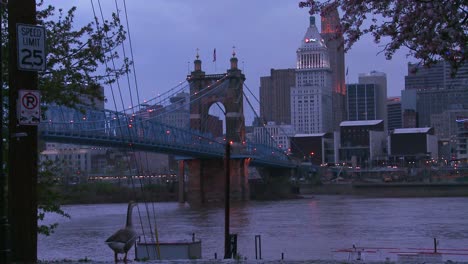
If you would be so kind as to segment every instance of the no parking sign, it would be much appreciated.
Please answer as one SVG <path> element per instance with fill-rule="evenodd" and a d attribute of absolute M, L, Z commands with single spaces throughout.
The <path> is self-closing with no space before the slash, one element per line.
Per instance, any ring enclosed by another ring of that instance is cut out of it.
<path fill-rule="evenodd" d="M 40 122 L 40 92 L 36 90 L 19 90 L 18 95 L 19 95 L 18 110 L 18 121 L 20 125 L 38 125 Z"/>

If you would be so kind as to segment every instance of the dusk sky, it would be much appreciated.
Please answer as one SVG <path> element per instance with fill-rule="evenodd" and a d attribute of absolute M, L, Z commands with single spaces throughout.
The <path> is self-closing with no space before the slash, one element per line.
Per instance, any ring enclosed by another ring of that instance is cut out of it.
<path fill-rule="evenodd" d="M 208 74 L 225 72 L 229 65 L 229 61 L 234 45 L 239 61 L 239 66 L 244 72 L 247 78 L 245 84 L 258 95 L 260 76 L 269 76 L 271 68 L 280 69 L 295 67 L 296 51 L 300 45 L 309 23 L 308 9 L 299 9 L 297 0 L 245 0 L 231 1 L 209 0 L 198 1 L 176 0 L 132 0 L 126 2 L 138 84 L 141 99 L 150 99 L 184 81 L 189 69 L 193 71 L 193 62 L 198 47 L 203 70 Z M 358 74 L 375 70 L 387 73 L 388 96 L 399 96 L 404 84 L 408 61 L 405 50 L 398 52 L 391 61 L 386 60 L 383 54 L 378 54 L 382 47 L 374 43 L 369 35 L 361 39 L 345 56 L 345 62 L 348 69 L 347 83 L 357 82 Z M 79 7 L 75 18 L 78 23 L 88 22 L 94 19 L 90 1 L 75 0 L 71 1 L 50 0 L 45 2 L 60 7 L 69 7 L 73 5 Z M 116 10 L 114 0 L 101 0 L 101 4 L 105 16 L 109 17 L 111 12 Z M 215 47 L 217 55 L 216 64 L 212 62 Z M 118 5 L 123 11 L 123 0 L 118 0 Z M 98 7 L 98 0 L 93 0 L 94 6 Z M 320 31 L 320 20 L 317 16 L 317 22 Z M 122 10 L 121 17 L 126 17 Z"/>

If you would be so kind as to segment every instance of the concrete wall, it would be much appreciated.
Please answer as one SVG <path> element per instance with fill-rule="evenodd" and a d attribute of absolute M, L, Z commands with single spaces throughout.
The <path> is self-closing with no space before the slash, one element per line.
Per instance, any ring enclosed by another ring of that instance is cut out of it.
<path fill-rule="evenodd" d="M 348 195 L 353 195 L 379 197 L 435 197 L 468 196 L 468 184 L 448 184 L 450 183 L 442 184 L 435 183 L 433 184 L 423 184 L 417 183 L 413 184 L 409 183 L 384 183 L 380 184 L 328 184 L 319 186 L 315 185 L 305 185 L 307 184 L 300 185 L 299 194 Z"/>

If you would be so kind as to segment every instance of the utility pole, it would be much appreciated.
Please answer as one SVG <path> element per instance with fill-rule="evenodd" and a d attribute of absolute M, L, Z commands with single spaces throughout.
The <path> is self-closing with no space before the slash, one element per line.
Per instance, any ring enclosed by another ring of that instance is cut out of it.
<path fill-rule="evenodd" d="M 1 205 L 0 214 L 0 263 L 6 263 L 9 261 L 9 257 L 10 251 L 8 243 L 9 240 L 8 235 L 8 228 L 7 207 L 6 200 L 7 202 L 6 192 L 7 190 L 6 186 L 7 182 L 4 164 L 4 152 L 3 137 L 4 133 L 3 124 L 3 112 L 4 114 L 3 107 L 3 70 L 0 65 L 0 207 Z M 3 11 L 4 7 L 3 8 L 4 3 L 0 0 L 0 15 Z M 2 48 L 0 48 L 0 61 L 2 61 L 3 56 L 2 52 Z M 2 32 L 2 20 L 0 16 L 0 32 Z"/>
<path fill-rule="evenodd" d="M 231 142 L 227 139 L 225 152 L 226 165 L 225 166 L 226 170 L 225 179 L 225 251 L 224 258 L 227 259 L 232 257 L 230 238 L 230 233 L 229 229 L 230 225 L 230 146 Z M 227 138 L 227 134 L 226 137 Z"/>
<path fill-rule="evenodd" d="M 8 217 L 10 225 L 11 249 L 11 262 L 16 263 L 37 263 L 37 163 L 38 157 L 37 126 L 21 124 L 18 120 L 17 106 L 23 102 L 19 98 L 19 90 L 37 90 L 37 73 L 34 69 L 26 70 L 18 68 L 23 64 L 34 65 L 45 63 L 41 59 L 44 54 L 30 50 L 23 58 L 19 55 L 24 49 L 18 50 L 18 46 L 30 43 L 35 43 L 32 34 L 30 40 L 26 41 L 23 37 L 19 38 L 17 31 L 18 24 L 36 25 L 36 5 L 35 0 L 9 0 L 8 5 L 9 57 L 9 135 L 8 162 L 9 166 L 8 191 Z"/>

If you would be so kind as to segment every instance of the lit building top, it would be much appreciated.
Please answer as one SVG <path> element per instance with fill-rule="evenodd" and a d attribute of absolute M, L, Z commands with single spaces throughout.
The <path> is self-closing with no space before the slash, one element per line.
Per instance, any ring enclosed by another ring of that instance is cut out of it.
<path fill-rule="evenodd" d="M 330 66 L 329 58 L 328 54 L 327 47 L 324 40 L 321 36 L 316 26 L 315 19 L 312 15 L 310 18 L 310 24 L 301 42 L 301 46 L 297 51 L 297 69 L 304 69 L 325 68 L 329 68 Z"/>

